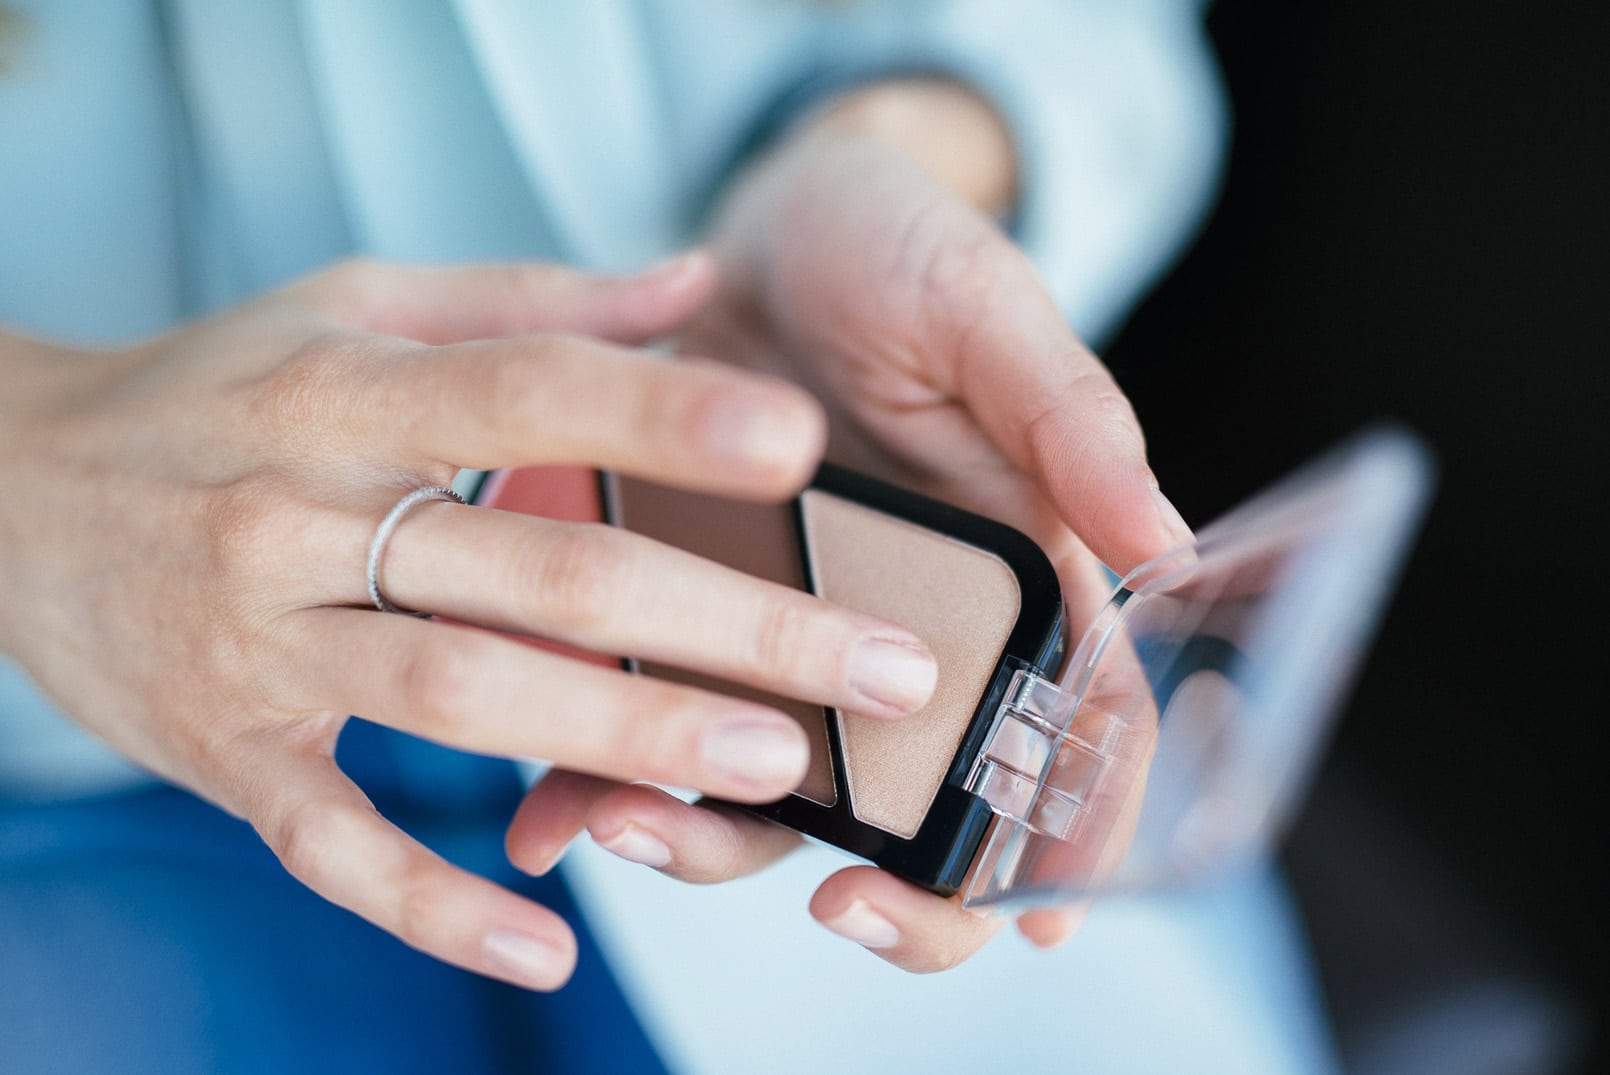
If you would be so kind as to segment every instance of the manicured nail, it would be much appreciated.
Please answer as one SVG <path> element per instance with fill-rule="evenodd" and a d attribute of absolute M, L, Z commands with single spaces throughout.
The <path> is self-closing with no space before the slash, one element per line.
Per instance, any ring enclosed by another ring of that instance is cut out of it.
<path fill-rule="evenodd" d="M 553 869 L 563 857 L 570 845 L 568 841 L 556 846 L 547 847 L 537 854 L 524 854 L 519 862 L 512 863 L 519 869 L 531 876 L 539 877 L 545 875 Z"/>
<path fill-rule="evenodd" d="M 799 466 L 813 446 L 808 431 L 790 414 L 780 413 L 777 406 L 757 399 L 753 393 L 733 393 L 714 402 L 707 417 L 705 432 L 709 446 L 722 457 L 747 470 L 762 469 L 793 469 Z"/>
<path fill-rule="evenodd" d="M 1184 545 L 1194 543 L 1195 539 L 1194 533 L 1174 506 L 1156 485 L 1152 485 L 1150 491 L 1162 526 L 1174 539 L 1177 545 Z"/>
<path fill-rule="evenodd" d="M 931 696 L 937 681 L 938 669 L 932 654 L 915 638 L 908 644 L 881 638 L 870 638 L 860 642 L 852 652 L 849 668 L 849 682 L 853 689 L 878 704 L 909 713 L 921 708 Z"/>
<path fill-rule="evenodd" d="M 796 724 L 784 717 L 768 718 L 748 716 L 729 720 L 714 727 L 705 733 L 702 745 L 703 760 L 710 769 L 727 778 L 768 790 L 794 786 L 804 775 L 808 762 L 808 748 L 802 731 Z"/>
<path fill-rule="evenodd" d="M 837 916 L 823 922 L 826 927 L 838 935 L 870 949 L 882 949 L 892 947 L 899 943 L 900 935 L 896 926 L 864 901 L 857 899 L 844 911 Z"/>
<path fill-rule="evenodd" d="M 618 834 L 608 840 L 600 841 L 602 847 L 623 859 L 657 869 L 663 868 L 670 863 L 671 855 L 669 847 L 654 834 L 634 824 L 628 823 Z"/>
<path fill-rule="evenodd" d="M 517 930 L 497 929 L 487 934 L 483 941 L 483 950 L 491 963 L 510 977 L 531 988 L 545 991 L 557 988 L 564 980 L 567 974 L 568 954 L 529 934 Z"/>

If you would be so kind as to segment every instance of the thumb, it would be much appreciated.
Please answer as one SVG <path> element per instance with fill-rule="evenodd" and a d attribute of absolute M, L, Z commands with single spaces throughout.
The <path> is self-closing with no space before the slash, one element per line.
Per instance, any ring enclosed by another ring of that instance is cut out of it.
<path fill-rule="evenodd" d="M 1193 539 L 1190 529 L 1162 492 L 1146 460 L 1144 437 L 1130 403 L 1103 364 L 1078 340 L 1047 293 L 1040 287 L 1025 259 L 1005 252 L 998 267 L 1009 286 L 986 287 L 979 296 L 957 296 L 949 315 L 961 324 L 940 322 L 943 338 L 948 340 L 956 391 L 994 443 L 1039 485 L 1064 521 L 1105 564 L 1121 573 Z"/>
<path fill-rule="evenodd" d="M 714 259 L 704 250 L 692 250 L 630 275 L 601 276 L 549 263 L 514 263 L 439 267 L 358 260 L 344 262 L 293 285 L 292 292 L 358 329 L 437 344 L 547 332 L 593 336 L 624 343 L 639 343 L 671 331 L 708 303 L 716 280 Z"/>

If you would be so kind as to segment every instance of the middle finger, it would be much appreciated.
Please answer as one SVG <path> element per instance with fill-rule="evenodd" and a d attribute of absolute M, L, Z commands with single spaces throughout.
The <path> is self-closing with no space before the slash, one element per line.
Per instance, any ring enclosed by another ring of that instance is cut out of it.
<path fill-rule="evenodd" d="M 427 609 L 465 622 L 561 640 L 601 653 L 626 655 L 681 667 L 784 696 L 896 719 L 923 706 L 934 688 L 938 669 L 925 643 L 899 625 L 839 607 L 795 589 L 759 579 L 645 537 L 609 526 L 558 521 L 503 511 L 433 504 L 418 508 L 387 548 L 383 585 L 390 599 L 407 608 Z"/>

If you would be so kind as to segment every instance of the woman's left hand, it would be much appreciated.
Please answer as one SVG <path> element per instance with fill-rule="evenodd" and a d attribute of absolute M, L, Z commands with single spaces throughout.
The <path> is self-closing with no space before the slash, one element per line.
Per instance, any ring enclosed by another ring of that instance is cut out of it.
<path fill-rule="evenodd" d="M 832 419 L 829 457 L 1014 525 L 1036 539 L 1057 565 L 1072 621 L 1087 621 L 1111 590 L 1100 563 L 1122 572 L 1191 538 L 1189 530 L 1160 491 L 1145 458 L 1144 439 L 1129 403 L 1099 360 L 1076 338 L 1031 265 L 984 210 L 1005 208 L 1014 187 L 1009 138 L 989 106 L 955 83 L 913 80 L 866 89 L 813 121 L 744 174 L 722 207 L 712 235 L 723 277 L 717 301 L 677 338 L 686 350 L 784 374 L 810 387 L 827 405 Z M 657 789 L 555 771 L 533 789 L 508 832 L 511 859 L 530 870 L 547 869 L 583 826 L 606 848 L 684 880 L 713 883 L 755 871 L 798 844 L 797 834 L 728 807 L 692 807 Z M 830 876 L 811 900 L 811 913 L 823 924 L 903 968 L 920 972 L 948 968 L 968 958 L 1000 927 L 1000 918 L 975 914 L 870 866 L 851 866 Z M 1031 911 L 1019 917 L 1020 930 L 1047 947 L 1071 935 L 1080 916 L 1072 911 Z"/>

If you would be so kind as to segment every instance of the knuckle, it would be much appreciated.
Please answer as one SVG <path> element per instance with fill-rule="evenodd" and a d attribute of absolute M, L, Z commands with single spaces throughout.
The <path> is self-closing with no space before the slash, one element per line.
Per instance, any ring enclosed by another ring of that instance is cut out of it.
<path fill-rule="evenodd" d="M 602 525 L 576 525 L 545 535 L 514 571 L 537 610 L 540 619 L 564 630 L 586 633 L 597 630 L 618 616 L 619 610 L 630 600 L 634 557 L 619 534 Z"/>
<path fill-rule="evenodd" d="M 264 564 L 279 556 L 299 528 L 290 518 L 298 513 L 276 481 L 261 475 L 236 479 L 211 490 L 198 499 L 198 523 L 205 548 L 209 551 L 216 574 L 227 584 L 244 582 L 244 577 L 261 571 Z"/>
<path fill-rule="evenodd" d="M 461 469 L 449 462 L 438 460 L 428 460 L 417 463 L 418 486 L 434 486 L 453 487 Z M 366 522 L 371 521 L 366 517 Z"/>
<path fill-rule="evenodd" d="M 415 857 L 403 867 L 399 881 L 391 930 L 400 939 L 414 948 L 426 949 L 438 931 L 438 926 L 451 903 L 450 894 L 441 882 L 435 863 L 422 857 Z"/>
<path fill-rule="evenodd" d="M 901 954 L 899 965 L 910 972 L 918 974 L 934 974 L 952 970 L 966 962 L 978 949 L 977 939 L 948 932 L 943 932 L 918 938 L 912 947 Z"/>
<path fill-rule="evenodd" d="M 564 417 L 555 403 L 571 396 L 565 361 L 567 347 L 563 338 L 547 333 L 536 333 L 486 346 L 483 379 L 484 396 L 497 413 L 506 416 L 510 428 L 547 430 Z"/>
<path fill-rule="evenodd" d="M 255 755 L 250 740 L 259 730 L 262 713 L 228 703 L 210 708 L 205 719 L 199 719 L 193 692 L 199 687 L 196 679 L 185 675 L 181 682 L 161 685 L 150 702 L 171 714 L 183 712 L 188 719 L 167 725 L 168 746 L 190 776 L 210 797 L 230 811 L 250 813 L 252 804 L 264 801 L 273 791 L 264 785 L 262 772 L 253 766 Z M 216 628 L 210 623 L 207 631 L 213 636 L 197 647 L 196 662 L 210 671 L 249 664 L 252 658 L 243 639 L 227 625 Z M 231 686 L 242 686 L 237 679 Z"/>
<path fill-rule="evenodd" d="M 812 641 L 815 625 L 813 612 L 801 603 L 780 598 L 769 599 L 743 651 L 747 673 L 767 680 L 793 683 L 801 674 L 802 655 L 814 652 Z"/>
<path fill-rule="evenodd" d="M 955 299 L 960 296 L 972 296 L 984 293 L 998 276 L 997 244 L 982 230 L 969 230 L 944 242 L 935 242 L 927 249 L 919 278 L 925 294 L 944 308 L 953 308 Z"/>
<path fill-rule="evenodd" d="M 364 513 L 331 507 L 319 490 L 274 467 L 192 489 L 178 516 L 195 560 L 185 566 L 195 583 L 211 595 L 198 607 L 219 646 L 233 641 L 235 630 L 261 643 L 273 618 L 290 609 L 337 600 L 364 600 L 362 566 L 366 540 L 375 523 Z M 260 652 L 251 661 L 231 660 L 229 667 L 262 667 L 265 659 Z M 250 647 L 235 657 L 253 657 Z"/>
<path fill-rule="evenodd" d="M 745 375 L 699 360 L 664 363 L 638 358 L 613 387 L 611 426 L 620 431 L 629 431 L 642 455 L 654 454 L 679 464 L 700 454 L 711 438 L 711 414 L 731 404 L 733 387 L 744 382 Z"/>
<path fill-rule="evenodd" d="M 1041 472 L 1049 474 L 1100 474 L 1105 469 L 1103 463 L 1125 449 L 1144 450 L 1132 405 L 1104 370 L 1098 367 L 1077 372 L 1062 401 L 1049 407 L 1026 424 L 1025 431 L 1031 456 Z M 1066 399 L 1078 398 L 1078 414 L 1071 414 Z"/>
<path fill-rule="evenodd" d="M 691 863 L 687 875 L 681 878 L 689 883 L 702 884 L 724 883 L 748 873 L 749 850 L 741 836 L 731 828 L 719 827 L 708 833 L 700 857 Z"/>
<path fill-rule="evenodd" d="M 262 830 L 265 839 L 286 870 L 296 879 L 335 903 L 353 908 L 367 907 L 362 913 L 412 946 L 426 948 L 449 900 L 434 859 L 422 853 L 388 854 L 361 877 L 354 875 L 352 866 L 361 843 L 370 838 L 377 813 L 365 803 L 316 798 L 294 803 L 271 828 Z M 396 893 L 390 901 L 376 902 L 369 898 L 376 890 Z"/>
<path fill-rule="evenodd" d="M 962 964 L 969 955 L 965 952 L 948 947 L 939 951 L 927 953 L 914 959 L 906 968 L 918 974 L 929 974 L 940 973 L 954 969 Z"/>
<path fill-rule="evenodd" d="M 328 880 L 339 867 L 362 828 L 363 819 L 356 817 L 352 808 L 333 806 L 323 800 L 315 799 L 297 803 L 289 809 L 266 838 L 282 864 L 293 877 L 316 889 L 327 887 Z"/>
<path fill-rule="evenodd" d="M 334 330 L 308 337 L 266 376 L 251 408 L 263 431 L 279 445 L 316 445 L 321 434 L 326 435 L 345 426 L 347 391 L 354 369 L 364 362 L 371 348 L 371 338 L 360 333 Z"/>
<path fill-rule="evenodd" d="M 1072 392 L 1085 400 L 1092 425 L 1106 435 L 1116 435 L 1131 439 L 1139 438 L 1140 428 L 1132 404 L 1107 369 L 1091 356 L 1076 374 L 1072 386 Z"/>
<path fill-rule="evenodd" d="M 689 446 L 703 443 L 703 430 L 699 423 L 700 400 L 692 397 L 704 380 L 700 373 L 676 367 L 664 367 L 645 361 L 611 385 L 607 422 L 610 437 L 617 440 L 623 433 L 630 438 L 635 455 L 643 459 L 659 456 L 679 460 L 686 456 Z M 575 396 L 581 399 L 588 390 L 578 383 Z"/>
<path fill-rule="evenodd" d="M 433 639 L 432 644 L 417 650 L 403 666 L 400 675 L 400 687 L 419 717 L 437 735 L 456 740 L 473 728 L 474 695 L 483 678 L 483 663 L 479 647 L 474 645 L 474 636 L 461 632 L 438 632 L 441 637 Z"/>
<path fill-rule="evenodd" d="M 698 732 L 706 717 L 705 708 L 698 693 L 687 688 L 647 679 L 633 681 L 640 688 L 630 700 L 630 715 L 595 723 L 596 747 L 614 772 L 629 779 L 663 780 L 683 784 L 695 783 L 698 772 L 696 743 Z"/>
<path fill-rule="evenodd" d="M 1089 432 L 1083 425 L 1067 421 L 1064 407 L 1052 404 L 1025 424 L 1023 434 L 1031 457 L 1040 472 L 1053 474 L 1070 472 L 1089 448 L 1083 444 L 1088 440 Z"/>
<path fill-rule="evenodd" d="M 929 233 L 922 239 L 912 239 L 918 305 L 939 329 L 963 339 L 988 317 L 1004 287 L 1015 275 L 1019 256 L 1015 248 L 983 224 L 958 231 L 950 227 L 928 227 L 920 221 L 912 228 Z"/>
<path fill-rule="evenodd" d="M 323 569 L 331 550 L 350 548 L 353 559 L 362 555 L 358 543 L 365 526 L 320 504 L 305 485 L 298 484 L 279 471 L 270 468 L 197 490 L 186 507 L 188 534 L 200 551 L 196 575 L 207 580 L 219 599 L 206 605 L 210 623 L 236 622 L 241 628 L 254 630 L 262 624 L 242 621 L 239 616 L 251 608 L 261 615 L 312 594 L 321 593 L 329 577 Z M 322 549 L 318 570 L 308 571 L 308 551 Z"/>

